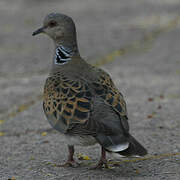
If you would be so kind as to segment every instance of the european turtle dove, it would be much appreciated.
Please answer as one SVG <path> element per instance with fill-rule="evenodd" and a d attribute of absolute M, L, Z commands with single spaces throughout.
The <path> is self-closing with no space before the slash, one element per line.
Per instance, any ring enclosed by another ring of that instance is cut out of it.
<path fill-rule="evenodd" d="M 97 168 L 101 168 L 104 164 L 107 168 L 106 151 L 119 154 L 127 157 L 134 156 L 142 156 L 147 154 L 147 150 L 130 135 L 127 115 L 126 104 L 121 93 L 118 91 L 111 78 L 106 72 L 89 64 L 81 58 L 78 50 L 75 25 L 72 19 L 65 15 L 58 13 L 51 13 L 45 17 L 42 27 L 33 33 L 33 36 L 41 33 L 45 33 L 54 41 L 55 49 L 51 71 L 46 81 L 44 89 L 43 108 L 46 116 L 51 126 L 61 133 L 65 135 L 68 146 L 69 152 L 68 160 L 64 165 L 72 166 L 77 165 L 73 158 L 74 152 L 74 145 L 92 145 L 96 143 L 100 144 L 102 148 L 102 152 L 100 160 L 96 167 Z"/>

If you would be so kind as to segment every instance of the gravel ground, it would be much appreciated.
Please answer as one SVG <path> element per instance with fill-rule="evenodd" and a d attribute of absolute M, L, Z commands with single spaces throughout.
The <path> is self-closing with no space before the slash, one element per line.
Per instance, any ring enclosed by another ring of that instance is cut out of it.
<path fill-rule="evenodd" d="M 81 179 L 94 180 L 104 179 L 139 180 L 143 179 L 152 180 L 167 179 L 180 180 L 180 110 L 180 16 L 179 12 L 180 6 L 180 0 L 97 0 L 64 0 L 58 1 L 36 0 L 0 0 L 0 6 L 0 99 L 1 103 L 0 110 L 0 180 L 52 180 L 65 179 L 77 180 Z M 113 162 L 118 164 L 111 169 L 87 170 L 90 166 L 97 162 L 101 153 L 98 145 L 91 147 L 76 147 L 76 160 L 79 154 L 88 155 L 91 160 L 80 160 L 81 166 L 77 168 L 60 168 L 55 166 L 66 159 L 67 151 L 63 137 L 52 129 L 48 123 L 42 111 L 42 103 L 41 98 L 44 82 L 51 64 L 53 45 L 52 41 L 44 36 L 32 37 L 32 32 L 41 26 L 44 16 L 51 12 L 60 12 L 71 16 L 75 21 L 77 27 L 79 48 L 82 56 L 90 63 L 100 66 L 110 73 L 117 86 L 124 95 L 127 103 L 131 133 L 148 149 L 149 153 L 145 158 L 127 159 L 119 159 L 108 154 L 108 158 Z"/>

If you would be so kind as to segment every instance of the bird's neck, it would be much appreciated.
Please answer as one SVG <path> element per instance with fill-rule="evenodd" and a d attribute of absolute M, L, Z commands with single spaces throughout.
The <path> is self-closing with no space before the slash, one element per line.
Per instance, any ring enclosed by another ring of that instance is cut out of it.
<path fill-rule="evenodd" d="M 66 43 L 61 41 L 61 43 L 55 43 L 55 50 L 53 60 L 53 64 L 56 66 L 60 66 L 66 64 L 70 61 L 71 61 L 73 56 L 79 56 L 79 53 L 78 48 L 76 42 Z"/>

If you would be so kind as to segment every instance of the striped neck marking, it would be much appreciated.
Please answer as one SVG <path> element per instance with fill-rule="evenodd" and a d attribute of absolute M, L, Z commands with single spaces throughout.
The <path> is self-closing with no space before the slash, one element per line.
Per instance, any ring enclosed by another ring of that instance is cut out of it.
<path fill-rule="evenodd" d="M 70 61 L 72 56 L 73 55 L 72 50 L 69 49 L 64 47 L 64 46 L 61 45 L 57 47 L 55 52 L 54 63 L 58 65 L 63 65 L 69 62 L 67 61 Z"/>

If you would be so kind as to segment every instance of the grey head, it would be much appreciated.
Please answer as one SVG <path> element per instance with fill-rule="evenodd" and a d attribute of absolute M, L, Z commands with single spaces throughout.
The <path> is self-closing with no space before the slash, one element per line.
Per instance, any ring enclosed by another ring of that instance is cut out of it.
<path fill-rule="evenodd" d="M 68 16 L 63 14 L 57 13 L 49 13 L 45 18 L 43 22 L 43 26 L 35 31 L 34 31 L 32 35 L 34 36 L 38 34 L 43 33 L 49 36 L 54 42 L 56 47 L 60 45 L 72 50 L 74 53 L 79 54 L 78 51 L 77 43 L 76 38 L 76 30 L 75 25 L 71 17 Z"/>

